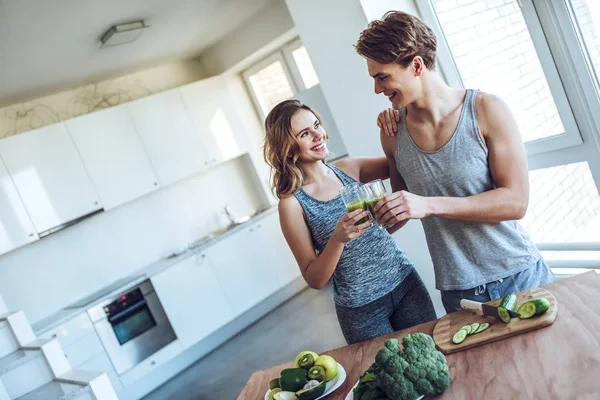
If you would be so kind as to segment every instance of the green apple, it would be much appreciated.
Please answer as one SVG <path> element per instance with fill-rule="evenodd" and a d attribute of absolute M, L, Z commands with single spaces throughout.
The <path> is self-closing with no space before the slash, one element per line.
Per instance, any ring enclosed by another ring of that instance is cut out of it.
<path fill-rule="evenodd" d="M 320 355 L 315 361 L 315 365 L 321 365 L 325 370 L 326 377 L 324 381 L 330 381 L 338 375 L 338 366 L 336 360 L 332 357 L 328 355 Z"/>
<path fill-rule="evenodd" d="M 314 360 L 315 360 L 320 356 L 316 353 L 311 351 L 301 351 L 297 356 L 295 360 L 294 367 L 297 368 L 299 367 L 298 363 L 301 358 L 306 354 L 310 354 L 312 355 Z"/>

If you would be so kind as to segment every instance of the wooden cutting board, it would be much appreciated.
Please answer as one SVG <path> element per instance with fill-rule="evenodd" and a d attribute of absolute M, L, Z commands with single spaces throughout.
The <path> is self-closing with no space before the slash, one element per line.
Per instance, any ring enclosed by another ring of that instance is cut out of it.
<path fill-rule="evenodd" d="M 433 332 L 433 338 L 439 350 L 444 354 L 448 354 L 464 350 L 492 342 L 551 325 L 556 318 L 558 311 L 558 305 L 554 296 L 545 289 L 538 288 L 518 293 L 518 305 L 530 300 L 542 298 L 546 298 L 550 304 L 550 308 L 545 314 L 529 319 L 512 319 L 508 325 L 496 318 L 484 316 L 478 312 L 469 310 L 464 310 L 445 315 L 436 325 Z M 480 333 L 469 336 L 460 344 L 455 344 L 451 341 L 453 336 L 462 326 L 469 325 L 476 322 L 480 323 L 487 322 L 491 324 L 490 328 Z M 487 303 L 496 306 L 500 304 L 501 298 Z"/>

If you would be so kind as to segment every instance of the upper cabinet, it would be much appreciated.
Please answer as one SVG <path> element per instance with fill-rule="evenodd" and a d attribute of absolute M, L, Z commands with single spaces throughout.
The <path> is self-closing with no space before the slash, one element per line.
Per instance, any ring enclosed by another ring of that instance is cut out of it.
<path fill-rule="evenodd" d="M 127 104 L 127 107 L 160 181 L 163 186 L 176 182 L 202 171 L 209 165 L 209 160 L 204 150 L 202 141 L 197 133 L 177 90 L 172 90 L 141 99 Z"/>
<path fill-rule="evenodd" d="M 110 209 L 151 192 L 159 188 L 159 183 L 146 152 L 126 107 L 117 106 L 65 121 L 68 128 L 105 208 Z"/>
<path fill-rule="evenodd" d="M 238 156 L 248 151 L 244 125 L 238 113 L 230 93 L 227 88 L 224 78 L 220 77 L 214 77 L 187 85 L 179 88 L 179 92 L 196 129 L 203 143 L 210 164 L 218 163 Z"/>
<path fill-rule="evenodd" d="M 36 232 L 16 189 L 5 167 L 4 163 L 0 159 L 0 254 L 3 254 L 38 239 Z"/>
<path fill-rule="evenodd" d="M 38 233 L 42 233 L 102 208 L 100 201 L 68 132 L 63 123 L 59 123 L 0 140 L 0 154 L 24 205 Z M 5 208 L 3 203 L 0 207 Z"/>

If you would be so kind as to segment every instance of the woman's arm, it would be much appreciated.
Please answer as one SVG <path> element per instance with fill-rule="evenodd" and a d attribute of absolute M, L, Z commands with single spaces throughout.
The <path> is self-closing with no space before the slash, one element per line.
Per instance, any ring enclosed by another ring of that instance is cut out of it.
<path fill-rule="evenodd" d="M 377 158 L 351 158 L 338 161 L 334 165 L 343 170 L 347 174 L 358 181 L 364 183 L 377 179 L 384 180 L 390 178 L 390 171 L 388 162 L 386 157 L 381 157 Z"/>
<path fill-rule="evenodd" d="M 296 198 L 292 196 L 281 200 L 278 206 L 281 228 L 284 236 L 297 262 L 305 280 L 311 288 L 320 289 L 325 286 L 333 274 L 341 256 L 346 242 L 363 234 L 366 228 L 370 226 L 371 220 L 354 227 L 354 223 L 367 215 L 369 211 L 356 210 L 342 217 L 323 251 L 318 256 L 314 249 L 309 229 L 304 218 L 304 213 L 301 206 Z"/>

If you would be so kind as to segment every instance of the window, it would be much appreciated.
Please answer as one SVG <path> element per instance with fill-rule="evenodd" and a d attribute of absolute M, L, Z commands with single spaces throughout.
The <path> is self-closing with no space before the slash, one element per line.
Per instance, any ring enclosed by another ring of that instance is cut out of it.
<path fill-rule="evenodd" d="M 588 61 L 591 72 L 595 79 L 596 87 L 600 95 L 599 85 L 600 86 L 599 76 L 600 70 L 600 3 L 596 0 L 572 0 L 569 2 L 572 18 L 574 23 L 578 29 L 581 43 L 588 58 Z"/>
<path fill-rule="evenodd" d="M 476 88 L 499 95 L 508 103 L 516 117 L 527 150 L 530 173 L 530 200 L 528 212 L 522 222 L 549 261 L 556 273 L 575 268 L 600 268 L 600 110 L 598 73 L 600 69 L 600 3 L 596 0 L 430 0 L 416 3 L 424 20 L 438 36 L 438 67 L 450 85 Z"/>
<path fill-rule="evenodd" d="M 298 92 L 312 87 L 319 83 L 318 78 L 305 48 L 298 39 L 284 46 L 281 50 L 243 72 L 243 76 L 249 88 L 257 108 L 263 119 L 276 104 L 292 97 Z"/>

